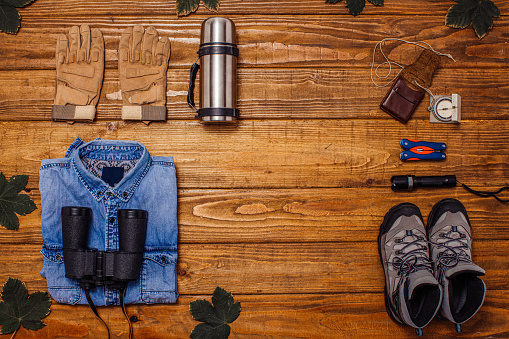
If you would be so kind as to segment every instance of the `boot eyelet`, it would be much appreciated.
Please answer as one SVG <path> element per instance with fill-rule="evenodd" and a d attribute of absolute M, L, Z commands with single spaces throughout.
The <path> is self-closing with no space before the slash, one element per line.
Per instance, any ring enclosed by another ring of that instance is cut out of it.
<path fill-rule="evenodd" d="M 395 239 L 395 243 L 401 243 L 401 239 L 397 238 Z"/>
<path fill-rule="evenodd" d="M 396 250 L 395 253 L 397 255 L 401 254 L 401 251 L 400 250 Z"/>

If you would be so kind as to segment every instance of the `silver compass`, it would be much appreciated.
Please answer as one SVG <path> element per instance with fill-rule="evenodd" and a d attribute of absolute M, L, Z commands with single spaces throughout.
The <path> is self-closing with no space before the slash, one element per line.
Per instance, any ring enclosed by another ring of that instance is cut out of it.
<path fill-rule="evenodd" d="M 434 97 L 430 97 L 430 106 L 427 108 L 430 112 L 430 122 L 455 123 L 460 123 L 461 101 L 461 97 L 457 94 L 453 94 L 449 96 L 447 95 L 435 95 Z"/>

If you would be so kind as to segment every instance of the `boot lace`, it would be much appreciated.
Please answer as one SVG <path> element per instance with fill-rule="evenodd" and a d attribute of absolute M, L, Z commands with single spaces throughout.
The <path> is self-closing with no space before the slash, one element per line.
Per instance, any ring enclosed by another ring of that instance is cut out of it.
<path fill-rule="evenodd" d="M 417 271 L 425 269 L 433 273 L 432 264 L 428 252 L 427 241 L 423 236 L 415 235 L 411 231 L 407 231 L 407 234 L 402 238 L 394 240 L 398 243 L 404 246 L 395 252 L 396 256 L 389 264 L 392 264 L 393 268 L 397 271 L 399 276 L 404 276 Z M 400 279 L 397 286 L 399 288 L 404 279 Z"/>
<path fill-rule="evenodd" d="M 469 254 L 464 249 L 469 249 L 468 242 L 466 235 L 458 230 L 457 226 L 451 226 L 451 230 L 449 232 L 440 234 L 439 237 L 446 240 L 439 243 L 429 243 L 446 249 L 438 254 L 437 258 L 438 264 L 437 263 L 438 279 L 440 282 L 443 278 L 447 268 L 455 267 L 459 262 L 473 263 Z M 453 235 L 458 234 L 457 237 Z"/>

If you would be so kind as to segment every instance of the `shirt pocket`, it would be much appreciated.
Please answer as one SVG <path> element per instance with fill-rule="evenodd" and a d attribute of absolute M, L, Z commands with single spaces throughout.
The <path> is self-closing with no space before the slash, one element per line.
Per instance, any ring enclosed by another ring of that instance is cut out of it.
<path fill-rule="evenodd" d="M 77 280 L 71 279 L 65 277 L 65 269 L 62 249 L 43 247 L 41 252 L 44 259 L 44 266 L 41 274 L 46 278 L 49 292 L 53 299 L 59 303 L 76 304 L 80 302 L 81 298 L 81 289 Z"/>
<path fill-rule="evenodd" d="M 176 280 L 176 270 L 177 252 L 170 250 L 154 250 L 145 252 L 141 270 L 141 298 L 144 303 L 173 303 L 177 301 Z"/>

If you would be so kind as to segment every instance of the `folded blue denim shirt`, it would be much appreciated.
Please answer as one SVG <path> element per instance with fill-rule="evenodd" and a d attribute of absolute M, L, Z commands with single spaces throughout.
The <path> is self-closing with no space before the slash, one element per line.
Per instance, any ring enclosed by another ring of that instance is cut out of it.
<path fill-rule="evenodd" d="M 78 138 L 70 146 L 64 158 L 43 160 L 41 164 L 39 186 L 41 194 L 43 247 L 41 252 L 44 258 L 44 266 L 40 274 L 47 279 L 49 293 L 58 303 L 77 304 L 87 304 L 85 292 L 80 286 L 79 280 L 65 278 L 64 257 L 62 247 L 62 220 L 61 211 L 63 206 L 74 206 L 87 207 L 92 210 L 92 218 L 88 239 L 88 248 L 103 251 L 118 251 L 118 232 L 117 213 L 119 209 L 142 209 L 148 212 L 146 240 L 139 279 L 129 282 L 125 298 L 125 303 L 175 303 L 178 296 L 176 284 L 177 236 L 178 238 L 176 173 L 172 157 L 152 157 L 141 143 L 133 141 L 117 141 L 97 139 L 87 143 Z M 119 291 L 103 286 L 91 289 L 92 299 L 97 306 L 120 304 Z"/>

